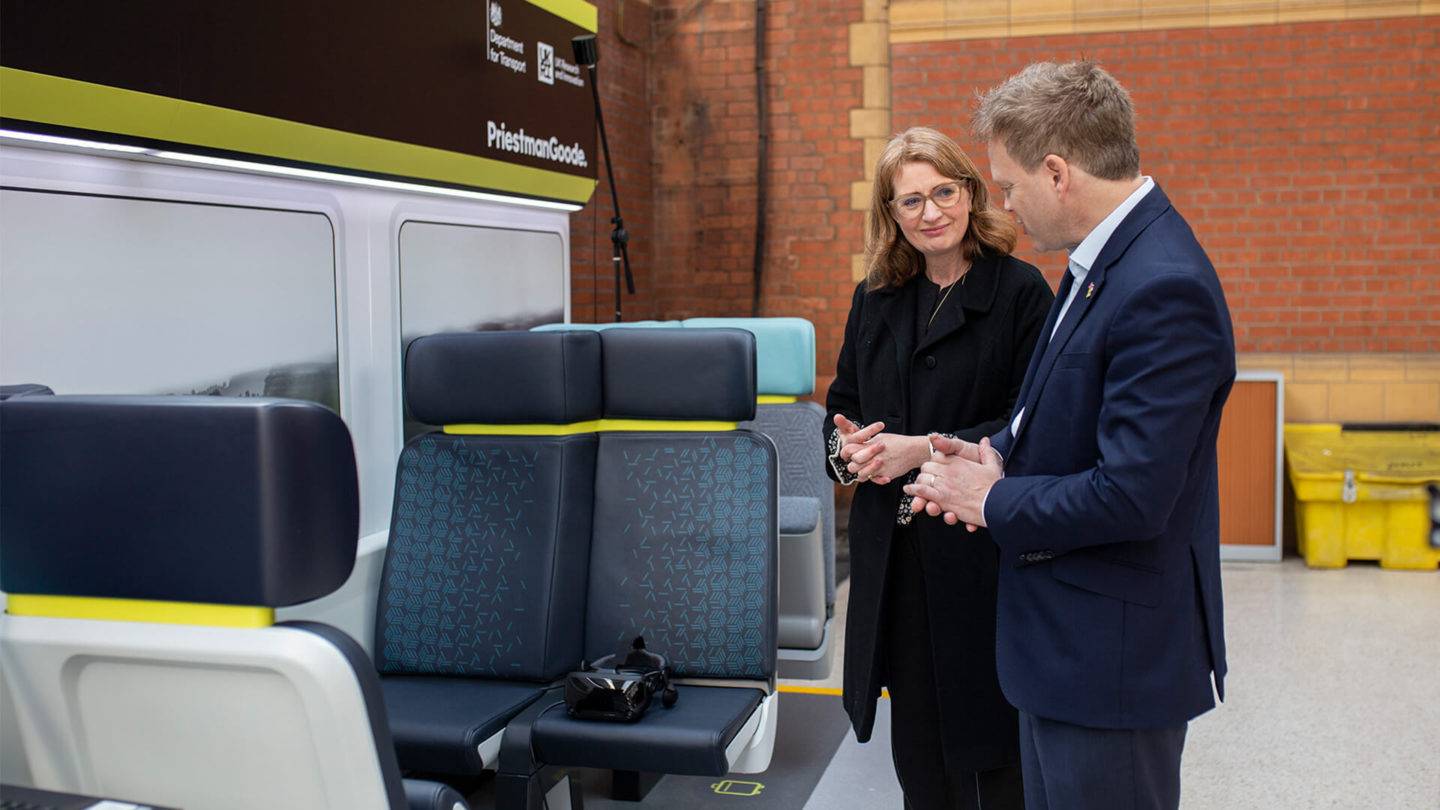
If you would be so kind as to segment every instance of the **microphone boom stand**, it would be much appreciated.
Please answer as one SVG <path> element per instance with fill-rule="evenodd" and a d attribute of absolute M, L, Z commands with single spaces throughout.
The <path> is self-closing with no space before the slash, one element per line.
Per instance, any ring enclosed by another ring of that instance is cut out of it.
<path fill-rule="evenodd" d="M 615 322 L 623 321 L 621 292 L 622 268 L 625 289 L 632 295 L 636 293 L 628 253 L 629 235 L 625 228 L 619 205 L 613 170 L 596 78 L 596 66 L 598 62 L 598 52 L 595 35 L 574 36 L 572 44 L 576 61 L 587 68 L 605 165 L 615 215 L 611 219 L 612 264 L 615 276 Z"/>

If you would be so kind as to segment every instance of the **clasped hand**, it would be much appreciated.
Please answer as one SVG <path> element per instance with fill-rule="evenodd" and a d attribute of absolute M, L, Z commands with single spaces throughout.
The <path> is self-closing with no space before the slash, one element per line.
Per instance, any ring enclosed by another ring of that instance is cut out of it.
<path fill-rule="evenodd" d="M 932 434 L 928 441 L 935 451 L 930 459 L 922 464 L 914 482 L 904 487 L 905 493 L 912 496 L 911 511 L 917 513 L 922 511 L 931 516 L 940 516 L 950 526 L 964 521 L 969 532 L 986 525 L 983 513 L 985 498 L 993 484 L 1004 476 L 1001 458 L 984 437 L 979 444 Z"/>
<path fill-rule="evenodd" d="M 841 460 L 847 462 L 847 470 L 863 482 L 868 481 L 882 485 L 890 483 L 893 479 L 920 465 L 929 454 L 929 446 L 924 436 L 907 436 L 883 432 L 884 422 L 876 422 L 861 428 L 841 414 L 835 414 L 834 421 L 840 436 L 841 445 L 839 453 Z"/>

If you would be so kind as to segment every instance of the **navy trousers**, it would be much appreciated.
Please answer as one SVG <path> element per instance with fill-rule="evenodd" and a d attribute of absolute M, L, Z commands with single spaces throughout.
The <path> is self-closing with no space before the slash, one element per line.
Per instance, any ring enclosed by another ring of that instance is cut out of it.
<path fill-rule="evenodd" d="M 1161 729 L 1096 729 L 1043 718 L 1020 711 L 1020 741 L 1026 810 L 1177 810 L 1180 797 L 1180 765 L 1187 725 Z"/>

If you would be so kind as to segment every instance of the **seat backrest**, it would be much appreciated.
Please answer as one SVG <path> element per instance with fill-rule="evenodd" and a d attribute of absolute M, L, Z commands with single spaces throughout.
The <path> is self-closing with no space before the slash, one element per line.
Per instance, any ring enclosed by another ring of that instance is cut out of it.
<path fill-rule="evenodd" d="M 347 429 L 336 414 L 316 404 L 277 400 L 194 397 L 59 397 L 23 398 L 0 402 L 0 587 L 9 593 L 6 615 L 0 621 L 0 653 L 34 787 L 79 793 L 124 796 L 163 805 L 214 808 L 306 808 L 401 807 L 404 793 L 373 669 L 354 641 L 330 627 L 273 624 L 274 609 L 331 593 L 350 575 L 358 539 L 358 493 L 354 454 Z"/>
<path fill-rule="evenodd" d="M 601 332 L 605 424 L 599 438 L 585 651 L 589 660 L 622 650 L 642 634 L 651 650 L 664 654 L 678 677 L 772 680 L 776 654 L 776 457 L 773 443 L 762 434 L 736 429 L 736 422 L 753 417 L 755 408 L 754 337 L 746 331 L 723 329 L 614 329 Z"/>
<path fill-rule="evenodd" d="M 414 340 L 407 351 L 404 384 L 409 411 L 420 421 L 444 428 L 412 438 L 399 459 L 390 536 L 379 593 L 376 624 L 376 665 L 383 674 L 431 674 L 546 681 L 572 670 L 580 662 L 597 443 L 593 422 L 601 415 L 600 337 L 594 332 L 486 332 L 431 335 Z"/>
<path fill-rule="evenodd" d="M 754 419 L 740 423 L 741 428 L 763 432 L 774 441 L 779 455 L 778 495 L 815 498 L 821 518 L 821 535 L 826 607 L 833 607 L 835 600 L 835 500 L 832 482 L 825 473 L 825 455 L 822 439 L 825 410 L 814 402 L 797 400 L 814 392 L 816 364 L 815 331 L 810 320 L 793 317 L 760 318 L 692 318 L 681 321 L 643 321 L 624 323 L 558 323 L 539 326 L 536 330 L 577 330 L 606 331 L 618 328 L 744 329 L 754 334 L 756 351 L 756 389 L 758 405 Z"/>
<path fill-rule="evenodd" d="M 816 403 L 796 399 L 812 393 L 814 388 L 816 355 L 814 325 L 804 318 L 695 318 L 685 321 L 686 328 L 723 327 L 742 328 L 752 332 L 756 337 L 758 405 L 754 420 L 741 423 L 741 427 L 763 432 L 774 441 L 779 455 L 779 496 L 814 498 L 819 509 L 826 607 L 833 607 L 835 599 L 835 504 L 833 484 L 825 473 L 825 454 L 822 439 L 825 410 Z"/>

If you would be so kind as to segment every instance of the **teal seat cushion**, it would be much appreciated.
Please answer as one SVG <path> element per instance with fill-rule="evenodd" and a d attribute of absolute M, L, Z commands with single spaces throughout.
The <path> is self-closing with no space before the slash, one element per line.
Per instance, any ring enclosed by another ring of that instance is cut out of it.
<path fill-rule="evenodd" d="M 806 319 L 790 317 L 770 318 L 693 318 L 683 321 L 686 328 L 737 328 L 749 330 L 755 335 L 757 360 L 757 393 L 761 395 L 805 396 L 814 391 L 816 360 L 814 325 Z"/>

